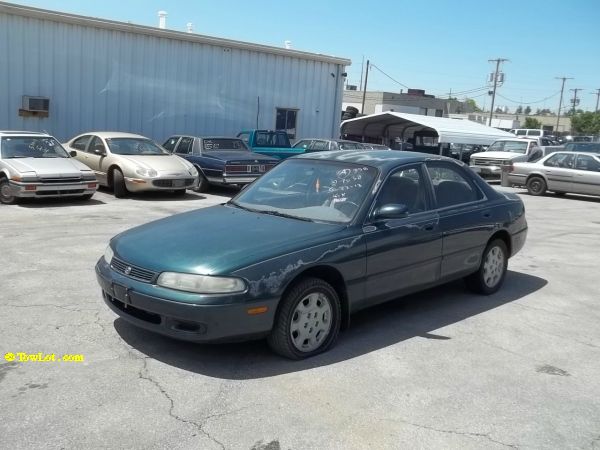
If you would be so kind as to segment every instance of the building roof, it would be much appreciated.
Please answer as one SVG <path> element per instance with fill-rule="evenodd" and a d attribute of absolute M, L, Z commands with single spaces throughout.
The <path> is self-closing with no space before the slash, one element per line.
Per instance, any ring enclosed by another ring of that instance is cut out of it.
<path fill-rule="evenodd" d="M 295 58 L 330 63 L 346 66 L 352 64 L 349 59 L 339 57 L 252 43 L 172 30 L 104 19 L 48 10 L 3 2 L 0 2 L 0 13 L 9 14 L 76 25 L 133 33 L 183 41 L 212 45 L 228 48 L 232 48 L 279 55 Z"/>
<path fill-rule="evenodd" d="M 498 139 L 515 137 L 513 134 L 480 124 L 473 121 L 394 112 L 383 112 L 344 121 L 340 127 L 342 136 L 344 134 L 377 138 L 384 137 L 408 137 L 418 131 L 434 131 L 438 136 L 438 143 L 448 143 L 482 145 L 488 145 Z"/>

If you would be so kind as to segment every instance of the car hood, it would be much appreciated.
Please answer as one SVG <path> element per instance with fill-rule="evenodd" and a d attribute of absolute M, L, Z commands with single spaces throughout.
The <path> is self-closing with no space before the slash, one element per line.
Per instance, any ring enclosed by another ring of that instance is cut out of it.
<path fill-rule="evenodd" d="M 220 160 L 234 163 L 239 162 L 264 162 L 262 163 L 271 162 L 277 162 L 280 160 L 268 156 L 256 153 L 245 151 L 211 151 L 203 154 L 203 156 Z"/>
<path fill-rule="evenodd" d="M 143 168 L 156 170 L 160 172 L 169 172 L 178 173 L 184 170 L 191 169 L 192 165 L 179 156 L 173 155 L 118 155 L 118 157 Z"/>
<path fill-rule="evenodd" d="M 3 160 L 4 163 L 10 166 L 16 171 L 21 173 L 34 172 L 41 177 L 60 177 L 81 176 L 81 171 L 92 171 L 82 163 L 72 158 L 13 158 Z"/>
<path fill-rule="evenodd" d="M 227 205 L 219 205 L 173 216 L 143 225 L 125 232 L 115 237 L 111 242 L 116 255 L 127 263 L 158 272 L 167 271 L 206 274 L 227 274 L 271 258 L 316 245 L 332 238 L 346 226 L 341 225 L 310 222 L 251 212 Z"/>
<path fill-rule="evenodd" d="M 485 152 L 475 153 L 470 156 L 474 158 L 499 159 L 512 159 L 516 157 L 526 157 L 526 155 L 521 153 L 512 152 L 495 151 Z"/>

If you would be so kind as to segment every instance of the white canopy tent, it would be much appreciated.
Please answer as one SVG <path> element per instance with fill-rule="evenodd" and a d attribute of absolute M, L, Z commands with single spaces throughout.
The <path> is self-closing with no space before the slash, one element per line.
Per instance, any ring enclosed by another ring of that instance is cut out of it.
<path fill-rule="evenodd" d="M 466 120 L 393 112 L 388 111 L 347 120 L 342 122 L 340 127 L 342 135 L 349 135 L 361 137 L 380 138 L 387 142 L 394 139 L 399 138 L 404 141 L 418 134 L 428 134 L 437 137 L 439 144 L 455 144 L 488 145 L 498 139 L 515 137 L 513 134 L 471 121 Z"/>

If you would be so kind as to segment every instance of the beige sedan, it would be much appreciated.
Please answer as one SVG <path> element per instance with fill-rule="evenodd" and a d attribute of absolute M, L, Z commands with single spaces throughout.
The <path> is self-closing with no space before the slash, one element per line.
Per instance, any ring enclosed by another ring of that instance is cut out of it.
<path fill-rule="evenodd" d="M 124 197 L 129 192 L 134 192 L 154 190 L 170 190 L 180 195 L 185 194 L 186 190 L 195 187 L 198 182 L 198 173 L 194 166 L 182 158 L 171 154 L 148 138 L 135 134 L 115 132 L 92 132 L 82 134 L 73 138 L 64 145 L 72 156 L 92 169 L 95 173 L 100 184 L 112 188 L 116 197 Z"/>

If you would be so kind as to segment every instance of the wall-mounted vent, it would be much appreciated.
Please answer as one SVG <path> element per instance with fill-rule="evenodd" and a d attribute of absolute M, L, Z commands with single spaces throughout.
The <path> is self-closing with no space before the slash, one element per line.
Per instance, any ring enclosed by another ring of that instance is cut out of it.
<path fill-rule="evenodd" d="M 22 109 L 27 111 L 36 112 L 49 112 L 49 98 L 44 97 L 22 96 Z"/>

